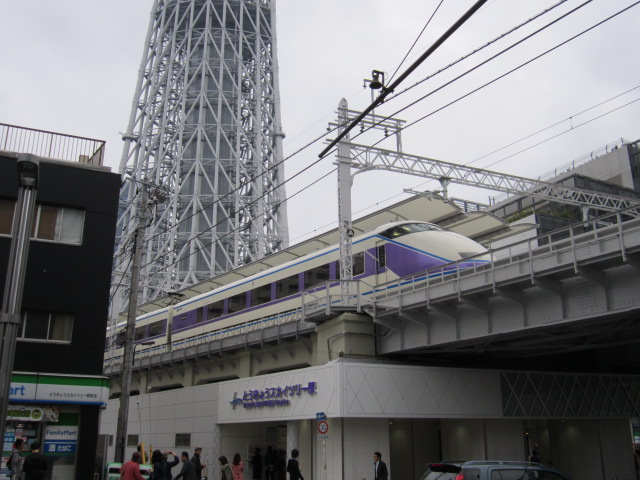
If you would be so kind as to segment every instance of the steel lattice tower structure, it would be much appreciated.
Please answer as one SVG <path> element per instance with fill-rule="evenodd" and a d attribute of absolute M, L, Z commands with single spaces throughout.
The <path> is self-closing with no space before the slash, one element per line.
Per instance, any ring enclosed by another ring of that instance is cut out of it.
<path fill-rule="evenodd" d="M 254 261 L 287 246 L 288 236 L 282 161 L 282 133 L 279 101 L 275 22 L 275 0 L 154 0 L 152 12 L 128 127 L 123 137 L 125 144 L 119 170 L 123 177 L 114 279 L 113 314 L 120 312 L 128 295 L 132 235 L 140 219 L 139 212 L 145 212 L 146 220 L 140 274 L 140 304 Z M 146 188 L 151 200 L 159 191 L 166 200 L 140 206 L 141 188 Z"/>

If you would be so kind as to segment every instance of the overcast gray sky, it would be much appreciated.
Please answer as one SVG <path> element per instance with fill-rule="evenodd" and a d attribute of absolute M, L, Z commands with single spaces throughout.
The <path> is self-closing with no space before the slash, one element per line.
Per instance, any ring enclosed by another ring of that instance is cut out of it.
<path fill-rule="evenodd" d="M 537 176 L 622 138 L 633 140 L 640 138 L 640 66 L 638 44 L 640 5 L 485 88 L 403 131 L 404 152 L 526 176 Z M 106 164 L 116 169 L 123 151 L 119 132 L 126 130 L 152 2 L 148 0 L 0 0 L 0 122 L 107 140 Z M 361 86 L 373 69 L 393 73 L 441 0 L 277 0 L 277 32 L 286 156 L 324 133 L 341 97 L 347 98 L 352 109 L 363 110 L 371 101 L 370 92 Z M 411 123 L 626 7 L 634 0 L 594 0 L 572 15 L 495 60 L 396 116 Z M 398 92 L 555 4 L 559 0 L 490 0 L 480 11 L 401 85 Z M 293 198 L 288 204 L 292 242 L 336 225 L 336 175 L 331 175 Z M 583 2 L 569 0 L 518 32 L 379 107 L 375 113 L 389 115 Z M 356 217 L 406 197 L 403 188 L 436 189 L 439 185 L 413 177 L 372 171 L 354 178 L 353 201 Z M 400 71 L 404 69 L 473 4 L 473 0 L 445 0 Z M 334 168 L 330 157 L 286 185 L 290 196 Z M 325 144 L 319 142 L 285 162 L 287 177 L 315 162 Z M 492 193 L 453 185 L 450 194 L 483 202 Z M 487 154 L 545 128 L 543 132 L 493 154 Z"/>

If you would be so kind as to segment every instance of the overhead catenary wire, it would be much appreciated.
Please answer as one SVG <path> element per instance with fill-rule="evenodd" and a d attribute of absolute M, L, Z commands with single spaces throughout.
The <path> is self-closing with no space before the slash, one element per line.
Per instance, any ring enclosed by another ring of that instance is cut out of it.
<path fill-rule="evenodd" d="M 562 42 L 552 47 L 528 60 L 500 75 L 450 102 L 411 122 L 399 128 L 398 131 L 402 131 L 407 129 L 464 99 L 526 66 L 565 45 L 594 29 L 600 26 L 625 12 L 630 9 L 640 4 L 639 0 L 630 5 L 574 35 Z M 405 110 L 417 102 L 412 103 L 388 116 L 384 118 L 390 118 Z M 428 97 L 432 92 L 418 99 L 418 101 Z M 378 144 L 383 140 L 380 140 L 372 145 L 374 146 Z"/>
<path fill-rule="evenodd" d="M 388 81 L 392 81 L 395 76 L 408 57 L 427 28 L 442 4 L 443 4 L 444 0 L 440 0 L 439 4 L 437 6 L 431 15 L 413 43 L 401 61 L 398 66 L 390 77 Z"/>
<path fill-rule="evenodd" d="M 522 23 L 504 33 L 480 47 L 467 54 L 456 61 L 441 69 L 437 72 L 399 93 L 388 99 L 387 102 L 393 101 L 401 94 L 407 91 L 428 79 L 442 72 L 499 40 L 500 40 L 522 27 L 554 9 L 569 0 L 560 0 L 559 2 L 544 10 Z M 209 208 L 219 202 L 232 195 L 271 170 L 278 167 L 282 163 L 289 160 L 297 155 L 326 136 L 326 134 L 322 134 L 309 142 L 279 162 L 275 163 L 262 173 L 253 177 L 246 182 L 241 184 L 234 190 L 206 205 L 199 209 L 195 212 L 183 218 L 176 226 L 196 215 L 204 209 Z M 319 161 L 315 161 L 303 170 L 305 171 L 319 163 Z M 295 177 L 290 177 L 281 183 L 281 186 L 286 184 Z M 334 127 L 333 129 L 329 129 L 329 133 L 334 131 L 339 127 Z M 329 152 L 323 157 L 320 160 L 328 156 Z"/>
<path fill-rule="evenodd" d="M 472 7 L 441 36 L 408 68 L 388 87 L 383 87 L 380 95 L 355 119 L 350 122 L 341 132 L 318 156 L 322 158 L 363 119 L 377 106 L 384 102 L 385 98 L 398 86 L 420 65 L 434 52 L 474 14 L 488 0 L 478 0 Z"/>
<path fill-rule="evenodd" d="M 298 150 L 298 151 L 284 159 L 282 161 L 286 160 L 297 154 L 301 151 L 305 149 L 309 145 L 313 144 L 314 143 L 320 138 L 323 138 L 321 137 L 311 142 L 304 147 Z M 516 70 L 515 69 L 510 72 L 507 72 L 507 74 L 501 76 L 493 80 L 493 81 L 497 81 L 498 79 L 502 78 L 508 74 L 509 73 L 511 73 Z M 317 163 L 317 161 L 300 172 L 298 173 L 301 173 Z M 545 52 L 545 54 L 548 53 L 556 48 L 557 48 L 562 45 L 562 44 L 560 44 L 547 52 Z M 419 120 L 415 122 L 411 122 L 413 123 L 404 127 L 405 128 L 407 128 L 412 125 L 416 124 Z M 537 57 L 522 65 L 523 66 L 528 63 L 529 63 L 539 57 Z M 592 27 L 590 28 L 595 28 L 595 26 L 600 25 L 598 24 L 604 23 L 605 19 L 604 21 L 599 23 Z M 570 39 L 562 43 L 566 43 L 579 35 L 576 36 L 571 39 Z M 481 87 L 475 90 L 474 91 L 474 92 L 480 89 L 480 88 L 484 88 L 484 87 L 486 84 Z M 589 30 L 590 29 L 588 29 L 580 34 L 585 33 Z M 437 110 L 439 111 L 446 107 L 446 106 L 439 109 Z M 437 112 L 433 112 L 429 115 L 431 115 Z M 613 17 L 609 17 L 609 19 L 614 17 L 612 16 Z M 450 104 L 454 103 L 456 102 L 453 102 Z M 622 13 L 622 10 L 621 12 L 618 13 Z M 468 96 L 469 94 L 465 95 Z M 456 100 L 457 101 L 461 99 Z M 639 3 L 640 3 L 640 2 L 636 2 Z M 632 5 L 633 6 L 636 4 Z M 627 7 L 630 8 L 632 7 Z M 426 115 L 425 118 L 427 117 Z M 471 93 L 473 93 L 472 91 Z M 464 98 L 463 96 L 462 98 Z M 307 186 L 306 188 L 308 188 Z M 300 193 L 299 191 L 298 193 Z M 323 135 L 324 137 L 324 134 Z"/>
<path fill-rule="evenodd" d="M 368 127 L 362 132 L 355 137 L 355 138 L 365 132 L 376 127 L 389 118 L 394 117 L 400 113 L 419 103 L 434 94 L 451 85 L 472 72 L 494 60 L 512 49 L 537 35 L 551 26 L 566 18 L 594 0 L 586 0 L 586 1 L 569 11 L 507 47 L 443 84 L 398 110 L 381 120 Z M 400 130 L 405 130 L 422 119 L 420 119 L 404 126 Z"/>

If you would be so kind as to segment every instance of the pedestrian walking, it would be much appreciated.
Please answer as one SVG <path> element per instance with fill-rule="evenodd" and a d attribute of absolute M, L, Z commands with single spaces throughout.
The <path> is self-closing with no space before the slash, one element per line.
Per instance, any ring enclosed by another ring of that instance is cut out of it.
<path fill-rule="evenodd" d="M 24 447 L 24 442 L 22 438 L 17 438 L 14 443 L 12 452 L 7 463 L 7 466 L 10 471 L 10 476 L 11 480 L 19 480 L 22 478 L 23 458 L 21 452 Z"/>
<path fill-rule="evenodd" d="M 262 467 L 263 469 L 261 449 L 257 446 L 254 450 L 254 454 L 250 461 L 252 465 L 252 480 L 262 480 Z"/>
<path fill-rule="evenodd" d="M 40 451 L 40 442 L 34 441 L 30 447 L 30 455 L 25 458 L 23 465 L 23 472 L 25 475 L 25 480 L 41 480 L 43 479 L 48 468 L 48 463 L 46 458 Z"/>
<path fill-rule="evenodd" d="M 153 450 L 151 458 L 151 463 L 153 466 L 153 472 L 151 478 L 153 480 L 172 480 L 171 468 L 178 464 L 179 460 L 174 451 L 168 451 L 163 454 L 160 450 Z M 168 455 L 173 455 L 174 459 L 172 461 L 168 461 Z"/>
<path fill-rule="evenodd" d="M 233 458 L 231 467 L 233 480 L 243 480 L 243 476 L 244 466 L 239 453 L 235 453 Z"/>
<path fill-rule="evenodd" d="M 278 461 L 278 457 L 276 452 L 271 446 L 267 446 L 267 450 L 264 456 L 265 476 L 265 480 L 275 480 L 277 461 Z"/>
<path fill-rule="evenodd" d="M 291 457 L 288 461 L 287 466 L 287 471 L 289 474 L 289 480 L 304 480 L 300 470 L 299 464 L 297 459 L 299 455 L 299 451 L 296 449 L 291 450 Z"/>
<path fill-rule="evenodd" d="M 202 447 L 196 447 L 194 451 L 194 455 L 192 456 L 191 461 L 194 465 L 196 473 L 197 480 L 202 480 L 202 472 L 206 464 L 201 464 L 201 459 Z"/>
<path fill-rule="evenodd" d="M 141 454 L 137 451 L 132 454 L 131 460 L 130 460 L 123 464 L 120 470 L 120 480 L 145 480 L 141 473 L 139 466 L 142 460 Z M 42 471 L 41 476 L 35 477 L 26 476 L 26 479 L 31 480 L 42 480 L 44 477 L 44 471 Z M 31 456 L 25 461 L 25 471 L 27 470 L 28 464 L 27 462 Z M 44 462 L 46 468 L 46 458 L 41 455 Z"/>
<path fill-rule="evenodd" d="M 374 463 L 374 480 L 388 480 L 388 472 L 387 467 L 385 462 L 381 460 L 381 453 L 376 451 L 373 455 Z"/>
<path fill-rule="evenodd" d="M 221 480 L 233 480 L 233 475 L 231 470 L 231 466 L 229 465 L 228 460 L 225 456 L 220 456 L 218 460 L 220 464 L 221 476 Z"/>
<path fill-rule="evenodd" d="M 182 468 L 179 474 L 175 476 L 174 480 L 178 480 L 183 477 L 186 480 L 197 480 L 196 468 L 190 459 L 187 451 L 181 453 Z"/>

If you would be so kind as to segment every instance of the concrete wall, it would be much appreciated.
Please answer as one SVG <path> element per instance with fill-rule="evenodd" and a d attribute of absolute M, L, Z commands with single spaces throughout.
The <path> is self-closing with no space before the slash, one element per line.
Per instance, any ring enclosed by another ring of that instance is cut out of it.
<path fill-rule="evenodd" d="M 390 442 L 389 419 L 344 419 L 344 477 L 340 476 L 328 477 L 332 478 L 342 478 L 352 480 L 373 479 L 373 453 L 378 451 L 382 454 L 382 458 L 388 466 L 390 479 L 394 478 L 395 473 L 394 468 L 390 460 Z M 404 477 L 395 476 L 399 479 Z"/>
<path fill-rule="evenodd" d="M 212 384 L 184 389 L 174 390 L 130 397 L 127 434 L 131 435 L 138 434 L 140 440 L 144 441 L 146 449 L 150 448 L 180 452 L 184 450 L 192 451 L 197 446 L 203 446 L 203 459 L 211 462 L 219 456 L 214 450 L 214 433 L 216 429 L 218 406 L 218 385 Z M 101 412 L 100 427 L 100 434 L 115 436 L 119 403 L 117 399 L 109 401 L 106 409 Z M 191 433 L 191 447 L 175 446 L 175 433 Z M 107 458 L 110 462 L 114 457 L 115 440 L 108 449 Z M 127 447 L 124 457 L 129 459 L 136 447 Z"/>

